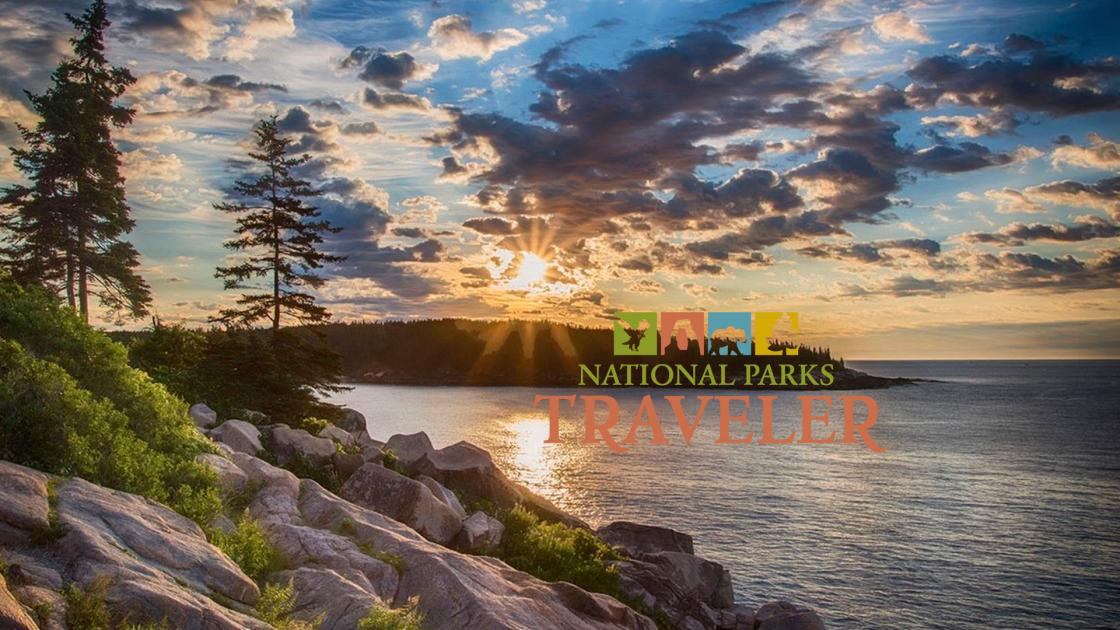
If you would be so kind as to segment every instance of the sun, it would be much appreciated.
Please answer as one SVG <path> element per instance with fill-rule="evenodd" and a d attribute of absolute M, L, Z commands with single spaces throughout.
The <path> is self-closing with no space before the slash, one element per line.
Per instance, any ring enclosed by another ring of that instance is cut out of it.
<path fill-rule="evenodd" d="M 507 288 L 518 290 L 528 289 L 543 282 L 548 271 L 548 262 L 537 254 L 525 251 L 520 254 L 520 263 L 516 275 L 507 282 Z"/>

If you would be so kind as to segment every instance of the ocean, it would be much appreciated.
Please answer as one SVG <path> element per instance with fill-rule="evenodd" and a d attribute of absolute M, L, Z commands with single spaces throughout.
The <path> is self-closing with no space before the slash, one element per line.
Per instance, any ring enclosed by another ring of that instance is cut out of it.
<path fill-rule="evenodd" d="M 730 569 L 738 602 L 754 606 L 780 598 L 816 608 L 829 628 L 1120 628 L 1120 361 L 918 361 L 914 362 L 849 362 L 852 367 L 877 375 L 923 378 L 934 381 L 858 393 L 876 398 L 880 417 L 871 434 L 888 451 L 877 454 L 861 445 L 718 445 L 718 405 L 710 405 L 691 444 L 685 445 L 663 395 L 684 394 L 686 412 L 695 409 L 697 390 L 496 388 L 359 385 L 334 400 L 365 413 L 372 437 L 384 440 L 393 434 L 426 431 L 438 448 L 464 439 L 489 450 L 506 473 L 594 525 L 622 519 L 670 527 L 693 535 L 698 553 Z M 576 411 L 563 411 L 562 444 L 543 444 L 548 433 L 547 412 L 531 405 L 537 393 L 613 394 L 623 410 L 620 440 L 642 395 L 654 393 L 669 446 L 641 444 L 622 454 L 579 442 L 583 426 Z M 800 428 L 799 392 L 775 393 L 776 436 Z M 752 428 L 758 435 L 757 409 L 752 409 Z"/>

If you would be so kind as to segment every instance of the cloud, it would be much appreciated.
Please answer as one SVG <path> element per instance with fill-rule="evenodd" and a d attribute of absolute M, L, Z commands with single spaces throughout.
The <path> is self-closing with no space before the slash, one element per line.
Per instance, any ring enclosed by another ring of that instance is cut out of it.
<path fill-rule="evenodd" d="M 942 250 L 939 242 L 929 239 L 915 239 L 884 240 L 865 243 L 818 243 L 796 250 L 800 254 L 814 258 L 838 260 L 868 264 L 893 265 L 899 256 L 924 259 L 938 256 Z"/>
<path fill-rule="evenodd" d="M 906 94 L 917 107 L 931 107 L 940 102 L 975 107 L 998 108 L 1017 107 L 1058 116 L 1120 109 L 1120 93 L 1114 88 L 1114 79 L 1120 72 L 1120 66 L 1111 60 L 1085 61 L 1047 50 L 1037 50 L 1025 60 L 1004 54 L 986 58 L 972 65 L 967 59 L 945 55 L 923 58 L 906 72 L 914 82 L 906 88 Z"/>
<path fill-rule="evenodd" d="M 1044 203 L 1067 206 L 1099 209 L 1110 213 L 1115 219 L 1120 220 L 1120 176 L 1107 178 L 1091 184 L 1068 180 L 1055 181 L 1028 187 L 1021 191 L 1005 187 L 999 190 L 990 190 L 985 193 L 986 197 L 997 202 L 997 211 L 1002 213 L 1019 212 L 1041 213 L 1045 211 Z"/>
<path fill-rule="evenodd" d="M 425 111 L 430 109 L 431 105 L 428 99 L 410 94 L 397 92 L 381 93 L 366 87 L 361 94 L 361 103 L 369 108 L 377 110 L 416 110 Z"/>
<path fill-rule="evenodd" d="M 487 61 L 496 53 L 519 45 L 528 39 L 527 35 L 513 28 L 505 28 L 494 31 L 473 32 L 471 20 L 459 14 L 440 17 L 431 24 L 428 34 L 433 49 L 441 58 L 450 59 L 465 57 L 474 57 Z"/>
<path fill-rule="evenodd" d="M 909 159 L 909 164 L 921 171 L 947 173 L 957 173 L 1010 164 L 1017 161 L 1019 157 L 1015 154 L 994 152 L 987 147 L 973 142 L 963 142 L 957 145 L 940 144 L 916 151 Z"/>
<path fill-rule="evenodd" d="M 843 285 L 841 295 L 859 298 L 875 296 L 907 297 L 922 296 L 940 296 L 965 292 L 1020 291 L 1040 291 L 1063 293 L 1120 288 L 1120 250 L 1106 249 L 1097 253 L 1096 257 L 1086 260 L 1078 259 L 1071 255 L 1047 257 L 1033 253 L 1001 252 L 997 255 L 981 253 L 962 253 L 957 274 L 943 277 L 922 277 L 906 274 L 886 279 L 870 285 Z"/>
<path fill-rule="evenodd" d="M 185 0 L 172 4 L 150 0 L 126 0 L 114 8 L 121 13 L 123 38 L 145 40 L 162 49 L 177 52 L 197 60 L 212 56 L 214 44 L 224 42 L 227 56 L 235 61 L 251 58 L 260 41 L 291 36 L 296 32 L 292 10 L 273 0 L 249 0 L 241 3 L 228 0 Z"/>
<path fill-rule="evenodd" d="M 359 68 L 358 78 L 369 83 L 394 90 L 400 90 L 406 82 L 429 79 L 439 67 L 435 65 L 419 63 L 409 52 L 389 52 L 383 49 L 375 50 L 360 46 L 353 49 L 349 55 L 338 64 L 341 69 Z"/>
<path fill-rule="evenodd" d="M 247 109 L 253 105 L 257 94 L 272 92 L 288 92 L 285 85 L 243 80 L 240 76 L 233 74 L 214 75 L 204 80 L 195 79 L 181 72 L 169 71 L 146 73 L 137 77 L 137 81 L 126 93 L 126 100 L 134 106 L 141 117 L 160 118 L 171 118 L 207 114 L 228 109 Z"/>
<path fill-rule="evenodd" d="M 292 9 L 284 7 L 258 5 L 251 8 L 251 17 L 242 27 L 240 32 L 226 41 L 227 56 L 233 60 L 241 60 L 250 59 L 261 41 L 291 37 L 295 34 L 296 28 Z"/>
<path fill-rule="evenodd" d="M 871 25 L 873 30 L 880 39 L 887 42 L 908 42 L 927 43 L 932 41 L 924 27 L 908 16 L 902 10 L 890 13 L 880 14 L 873 19 Z"/>
<path fill-rule="evenodd" d="M 1006 111 L 998 109 L 988 113 L 982 113 L 971 116 L 959 115 L 949 115 L 925 116 L 921 118 L 921 124 L 947 129 L 947 136 L 962 136 L 972 138 L 983 136 L 993 136 L 1010 134 L 1022 123 L 1015 116 Z"/>
<path fill-rule="evenodd" d="M 627 291 L 634 293 L 651 294 L 657 294 L 664 293 L 665 289 L 660 283 L 655 280 L 644 278 L 635 281 L 627 287 Z"/>
<path fill-rule="evenodd" d="M 1077 218 L 1073 224 L 1012 223 L 1001 228 L 996 233 L 970 232 L 960 236 L 964 242 L 1005 246 L 1021 246 L 1030 241 L 1040 241 L 1062 243 L 1082 242 L 1095 239 L 1120 237 L 1120 225 L 1105 220 L 1099 217 L 1088 215 Z"/>
<path fill-rule="evenodd" d="M 984 193 L 985 198 L 997 202 L 996 211 L 1002 213 L 1015 213 L 1019 212 L 1032 213 L 1038 213 L 1045 212 L 1045 208 L 1025 194 L 1017 190 L 1006 187 L 998 190 L 989 190 Z"/>
<path fill-rule="evenodd" d="M 512 6 L 515 12 L 519 14 L 535 12 L 544 9 L 547 5 L 547 0 L 514 0 Z"/>
<path fill-rule="evenodd" d="M 333 99 L 315 99 L 308 104 L 311 108 L 330 113 L 341 115 L 346 114 L 348 110 L 346 108 L 341 102 Z"/>
<path fill-rule="evenodd" d="M 848 149 L 825 149 L 816 161 L 796 167 L 786 174 L 791 180 L 808 188 L 810 196 L 826 209 L 821 218 L 826 221 L 836 223 L 851 221 L 874 221 L 876 215 L 892 205 L 886 196 L 900 188 L 896 173 L 891 170 L 875 165 L 865 154 Z"/>
<path fill-rule="evenodd" d="M 1120 220 L 1120 176 L 1103 179 L 1093 184 L 1064 180 L 1029 187 L 1023 190 L 1027 196 L 1058 205 L 1096 208 L 1111 213 L 1114 219 Z"/>
<path fill-rule="evenodd" d="M 1120 170 L 1120 144 L 1105 138 L 1099 134 L 1091 133 L 1088 136 L 1089 145 L 1085 146 L 1079 146 L 1072 143 L 1072 139 L 1067 143 L 1055 148 L 1051 155 L 1051 164 L 1058 168 L 1061 164 L 1112 171 Z"/>
<path fill-rule="evenodd" d="M 151 147 L 144 147 L 131 151 L 124 152 L 121 157 L 122 163 L 122 174 L 129 180 L 134 182 L 141 181 L 151 181 L 172 182 L 182 179 L 183 163 L 175 153 L 163 154 Z"/>

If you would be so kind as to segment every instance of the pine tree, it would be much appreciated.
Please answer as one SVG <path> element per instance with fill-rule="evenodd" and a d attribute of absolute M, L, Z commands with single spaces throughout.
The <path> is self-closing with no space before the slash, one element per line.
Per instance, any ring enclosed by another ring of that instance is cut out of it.
<path fill-rule="evenodd" d="M 251 288 L 245 282 L 258 278 L 266 279 L 270 286 L 256 288 L 263 292 L 242 295 L 237 301 L 238 308 L 223 309 L 212 321 L 234 326 L 250 326 L 260 321 L 269 321 L 274 340 L 281 328 L 282 317 L 286 315 L 299 324 L 319 324 L 331 317 L 326 309 L 316 304 L 313 296 L 299 289 L 320 287 L 324 280 L 314 272 L 327 263 L 340 262 L 344 259 L 318 250 L 325 234 L 340 231 L 321 218 L 319 211 L 305 200 L 321 195 L 306 181 L 298 178 L 291 172 L 309 160 L 310 155 L 290 156 L 288 150 L 293 141 L 279 133 L 276 116 L 259 121 L 254 128 L 256 150 L 248 155 L 262 167 L 263 173 L 251 180 L 237 180 L 234 185 L 235 200 L 216 204 L 216 209 L 238 216 L 236 232 L 238 237 L 225 243 L 226 248 L 249 255 L 237 265 L 218 268 L 215 276 L 223 279 L 226 290 Z"/>
<path fill-rule="evenodd" d="M 4 188 L 0 203 L 15 210 L 2 223 L 6 231 L 1 256 L 18 281 L 39 283 L 67 295 L 68 302 L 88 322 L 90 294 L 97 296 L 106 308 L 136 316 L 144 315 L 151 300 L 149 287 L 136 272 L 140 255 L 132 245 L 121 239 L 135 226 L 125 197 L 124 180 L 120 173 L 120 154 L 111 138 L 112 129 L 130 125 L 135 110 L 114 103 L 135 80 L 127 69 L 109 65 L 104 53 L 104 32 L 110 25 L 104 0 L 95 0 L 80 17 L 66 16 L 78 33 L 71 40 L 73 55 L 63 59 L 53 73 L 51 87 L 41 95 L 26 94 L 40 121 L 34 128 L 18 127 L 27 147 L 11 149 L 15 163 L 31 183 Z"/>
<path fill-rule="evenodd" d="M 231 374 L 251 374 L 256 398 L 247 404 L 296 426 L 309 415 L 335 416 L 338 408 L 319 402 L 317 394 L 341 391 L 342 358 L 322 342 L 321 335 L 281 325 L 285 322 L 302 326 L 321 324 L 331 317 L 306 289 L 320 288 L 325 280 L 315 272 L 326 264 L 345 260 L 319 250 L 326 234 L 341 231 L 331 226 L 307 200 L 322 194 L 292 172 L 311 158 L 307 155 L 293 156 L 288 153 L 292 140 L 279 133 L 276 116 L 260 121 L 254 128 L 255 149 L 248 154 L 259 165 L 261 173 L 254 178 L 235 181 L 231 201 L 215 204 L 215 208 L 237 216 L 236 238 L 224 243 L 227 248 L 243 255 L 236 265 L 218 268 L 215 276 L 224 280 L 224 288 L 257 291 L 242 294 L 234 308 L 223 309 L 210 320 L 233 328 L 249 328 L 260 321 L 269 323 L 267 342 L 262 345 L 254 331 L 228 331 L 221 351 L 215 355 L 214 369 Z"/>

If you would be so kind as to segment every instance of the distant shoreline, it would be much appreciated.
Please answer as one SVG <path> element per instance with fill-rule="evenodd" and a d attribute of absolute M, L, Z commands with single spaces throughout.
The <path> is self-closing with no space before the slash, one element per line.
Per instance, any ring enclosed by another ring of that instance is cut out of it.
<path fill-rule="evenodd" d="M 466 387 L 515 387 L 573 389 L 580 388 L 573 375 L 569 383 L 551 379 L 547 381 L 534 383 L 497 379 L 481 379 L 473 381 L 460 375 L 450 375 L 426 377 L 399 373 L 387 373 L 357 377 L 347 376 L 344 385 L 388 385 Z M 764 391 L 847 391 L 869 389 L 880 389 L 926 382 L 927 379 L 877 376 L 849 368 L 836 371 L 837 380 L 832 386 L 747 386 L 728 386 L 693 385 L 661 387 L 651 385 L 642 389 L 684 389 L 736 391 L 741 390 Z M 598 386 L 584 389 L 635 389 L 626 387 Z"/>

